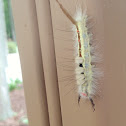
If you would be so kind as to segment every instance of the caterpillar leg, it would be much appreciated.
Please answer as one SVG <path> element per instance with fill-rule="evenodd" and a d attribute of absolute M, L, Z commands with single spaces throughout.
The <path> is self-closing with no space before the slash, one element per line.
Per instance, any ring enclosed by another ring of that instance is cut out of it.
<path fill-rule="evenodd" d="M 94 113 L 95 109 L 95 105 L 94 102 L 92 98 L 89 98 L 90 101 L 92 105 L 93 111 Z"/>
<path fill-rule="evenodd" d="M 80 103 L 81 97 L 79 94 L 78 99 L 78 105 Z"/>

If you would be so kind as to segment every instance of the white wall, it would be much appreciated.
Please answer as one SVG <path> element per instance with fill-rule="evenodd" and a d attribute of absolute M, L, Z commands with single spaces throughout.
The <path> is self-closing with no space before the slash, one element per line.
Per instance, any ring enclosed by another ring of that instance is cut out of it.
<path fill-rule="evenodd" d="M 14 80 L 18 79 L 22 81 L 22 76 L 20 63 L 19 54 L 18 53 L 14 53 L 12 54 L 8 54 L 7 58 L 8 64 L 6 70 L 7 82 L 10 83 L 10 79 Z"/>

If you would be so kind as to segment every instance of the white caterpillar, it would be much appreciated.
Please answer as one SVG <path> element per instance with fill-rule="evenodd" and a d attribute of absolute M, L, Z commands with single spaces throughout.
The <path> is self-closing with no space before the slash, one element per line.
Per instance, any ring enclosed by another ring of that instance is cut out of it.
<path fill-rule="evenodd" d="M 91 103 L 94 110 L 95 110 L 95 105 L 93 99 L 95 97 L 97 90 L 97 81 L 100 76 L 101 78 L 102 73 L 100 72 L 99 71 L 96 64 L 101 60 L 96 56 L 98 56 L 96 50 L 95 52 L 95 47 L 93 46 L 92 39 L 92 34 L 88 32 L 87 21 L 88 17 L 85 12 L 84 15 L 81 10 L 81 9 L 78 11 L 75 17 L 76 18 L 72 18 L 71 16 L 58 0 L 56 0 L 58 3 L 63 12 L 70 20 L 74 26 L 73 27 L 73 32 L 74 30 L 76 40 L 75 41 L 75 45 L 78 45 L 74 48 L 76 48 L 76 55 L 75 59 L 76 67 L 75 71 L 76 75 L 76 80 L 78 87 L 78 91 L 79 95 L 78 99 L 78 103 L 80 102 L 80 98 L 89 99 Z"/>

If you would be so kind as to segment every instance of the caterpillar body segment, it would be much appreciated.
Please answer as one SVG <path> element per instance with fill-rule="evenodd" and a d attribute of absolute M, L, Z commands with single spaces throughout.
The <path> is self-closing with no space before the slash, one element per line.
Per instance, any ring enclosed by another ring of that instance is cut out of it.
<path fill-rule="evenodd" d="M 83 17 L 80 17 L 79 20 L 76 20 L 77 24 L 76 28 L 77 36 L 77 41 L 78 45 L 77 49 L 78 51 L 76 59 L 76 63 L 77 63 L 76 67 L 81 70 L 79 71 L 81 72 L 77 72 L 76 70 L 76 76 L 78 77 L 77 79 L 77 83 L 79 87 L 78 88 L 79 95 L 84 98 L 91 98 L 92 96 L 92 68 L 93 66 L 91 64 L 91 56 L 90 39 L 90 35 L 88 33 L 88 29 L 86 25 L 87 19 L 87 15 L 83 15 Z M 82 15 L 81 13 L 80 15 Z M 80 79 L 79 77 L 80 75 Z M 83 75 L 83 79 L 82 77 Z"/>
<path fill-rule="evenodd" d="M 87 26 L 87 16 L 86 14 L 82 16 L 82 14 L 78 14 L 82 17 L 80 17 L 74 20 L 76 20 L 76 30 L 74 31 L 77 37 L 76 41 L 74 42 L 78 43 L 77 47 L 76 48 L 77 52 L 75 60 L 76 65 L 75 74 L 76 72 L 76 77 L 78 88 L 79 97 L 78 99 L 82 98 L 87 99 L 89 99 L 91 102 L 93 107 L 93 109 L 95 105 L 92 98 L 95 91 L 94 92 L 93 83 L 93 72 L 92 69 L 96 66 L 92 65 L 91 47 L 90 43 L 91 39 Z M 78 101 L 80 101 L 79 99 Z"/>

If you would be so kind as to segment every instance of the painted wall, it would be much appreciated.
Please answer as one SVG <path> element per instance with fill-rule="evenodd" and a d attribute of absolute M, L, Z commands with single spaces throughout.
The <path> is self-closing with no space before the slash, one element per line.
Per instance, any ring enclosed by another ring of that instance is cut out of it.
<path fill-rule="evenodd" d="M 125 52 L 126 45 L 125 41 L 126 25 L 126 15 L 125 17 L 126 9 L 126 0 L 88 0 L 86 5 L 88 10 L 88 15 L 93 18 L 94 26 L 92 30 L 93 33 L 98 42 L 104 43 L 104 68 L 105 72 L 103 84 L 102 98 L 98 98 L 95 100 L 96 106 L 96 110 L 97 111 L 93 112 L 91 106 L 88 102 L 81 102 L 80 106 L 78 105 L 77 100 L 78 95 L 74 89 L 75 81 L 70 83 L 62 79 L 74 73 L 71 71 L 65 70 L 64 64 L 69 68 L 73 69 L 71 66 L 71 62 L 67 62 L 64 57 L 72 58 L 73 50 L 72 32 L 68 32 L 71 30 L 71 26 L 70 22 L 62 12 L 55 0 L 50 0 L 50 7 L 49 6 L 49 2 L 42 0 L 21 0 L 23 1 L 12 0 L 13 10 L 15 21 L 16 30 L 21 60 L 26 98 L 28 110 L 28 115 L 30 119 L 31 126 L 48 126 L 50 121 L 50 126 L 55 126 L 61 123 L 65 126 L 120 126 L 118 125 L 125 126 L 126 124 L 126 108 L 125 110 L 126 102 L 126 83 L 126 61 Z M 64 7 L 73 15 L 74 15 L 77 3 L 82 5 L 83 9 L 85 5 L 80 3 L 85 1 L 77 0 L 61 0 Z M 55 64 L 57 69 L 58 84 L 57 86 L 56 75 Z M 55 70 L 54 74 L 55 75 L 51 76 L 53 70 Z M 57 97 L 58 92 L 57 87 L 59 87 L 59 95 Z M 47 66 L 50 65 L 55 66 L 52 68 Z M 49 109 L 44 106 L 47 105 L 48 104 Z M 50 21 L 52 18 L 52 27 Z M 51 57 L 51 51 L 54 56 Z M 50 9 L 51 7 L 51 18 L 50 15 Z M 41 100 L 44 100 L 44 105 L 43 103 Z M 59 97 L 60 95 L 60 104 L 59 101 Z M 53 53 L 55 48 L 55 54 Z M 56 56 L 56 62 L 54 61 Z M 53 118 L 53 114 L 56 115 Z M 62 122 L 60 121 L 62 116 Z M 46 101 L 47 97 L 47 104 L 46 105 Z M 60 106 L 61 108 L 61 114 L 60 111 Z M 29 47 L 27 51 L 27 47 Z M 32 81 L 30 80 L 32 77 Z"/>

